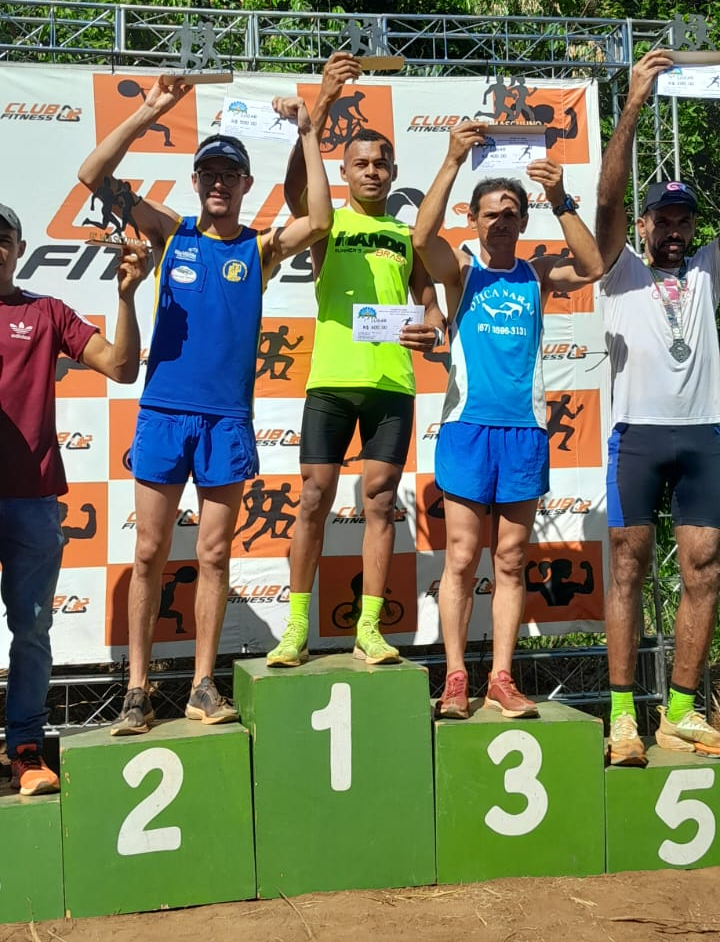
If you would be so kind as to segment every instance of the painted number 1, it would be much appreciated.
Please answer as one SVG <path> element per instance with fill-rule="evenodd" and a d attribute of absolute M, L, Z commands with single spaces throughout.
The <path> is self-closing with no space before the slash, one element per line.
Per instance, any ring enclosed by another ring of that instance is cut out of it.
<path fill-rule="evenodd" d="M 351 723 L 351 686 L 346 683 L 334 683 L 331 688 L 330 699 L 326 707 L 311 713 L 311 726 L 316 731 L 330 730 L 330 778 L 331 790 L 340 792 L 350 790 L 352 781 L 352 746 Z"/>
<path fill-rule="evenodd" d="M 120 856 L 129 856 L 161 851 L 174 851 L 180 849 L 182 837 L 180 828 L 176 826 L 147 829 L 147 825 L 173 802 L 180 791 L 183 780 L 183 766 L 178 756 L 171 749 L 156 747 L 145 750 L 131 759 L 123 769 L 123 776 L 130 788 L 137 788 L 149 772 L 156 770 L 161 771 L 161 779 L 156 788 L 134 808 L 125 818 L 118 834 L 117 851 Z"/>

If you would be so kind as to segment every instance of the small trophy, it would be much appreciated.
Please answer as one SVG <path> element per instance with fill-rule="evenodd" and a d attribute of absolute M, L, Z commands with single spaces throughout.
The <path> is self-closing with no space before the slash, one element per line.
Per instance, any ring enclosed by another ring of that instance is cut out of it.
<path fill-rule="evenodd" d="M 210 21 L 203 21 L 193 27 L 186 18 L 179 28 L 170 35 L 168 44 L 177 47 L 175 51 L 179 58 L 179 68 L 161 73 L 161 80 L 171 86 L 177 83 L 189 85 L 217 83 L 222 84 L 230 84 L 233 80 L 233 72 L 225 67 L 216 48 L 217 36 Z M 168 61 L 160 65 L 170 65 Z"/>
<path fill-rule="evenodd" d="M 102 209 L 101 220 L 88 218 L 84 219 L 82 225 L 91 225 L 97 227 L 86 241 L 86 244 L 108 247 L 121 251 L 124 246 L 133 246 L 151 251 L 151 244 L 142 238 L 140 232 L 132 214 L 132 210 L 135 204 L 135 198 L 129 183 L 122 181 L 114 181 L 106 175 L 101 186 L 93 193 L 90 208 L 94 210 L 96 202 L 100 202 Z M 129 225 L 134 232 L 136 238 L 129 238 L 124 234 Z"/>

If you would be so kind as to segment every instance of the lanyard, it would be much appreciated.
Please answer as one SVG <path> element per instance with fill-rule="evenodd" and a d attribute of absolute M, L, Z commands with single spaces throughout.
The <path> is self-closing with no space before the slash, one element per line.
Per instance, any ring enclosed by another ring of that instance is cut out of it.
<path fill-rule="evenodd" d="M 671 278 L 661 278 L 662 270 L 654 269 L 646 260 L 659 294 L 672 335 L 672 343 L 669 350 L 674 359 L 679 362 L 684 362 L 690 355 L 691 349 L 685 340 L 683 334 L 683 307 L 688 294 L 687 273 L 687 263 L 685 259 L 677 274 Z M 667 282 L 673 280 L 670 286 L 676 294 L 676 299 L 670 296 Z"/>

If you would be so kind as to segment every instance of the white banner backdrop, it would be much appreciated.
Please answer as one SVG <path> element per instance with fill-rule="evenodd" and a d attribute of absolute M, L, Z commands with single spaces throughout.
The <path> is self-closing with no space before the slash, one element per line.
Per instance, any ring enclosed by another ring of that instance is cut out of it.
<path fill-rule="evenodd" d="M 102 208 L 77 181 L 77 168 L 96 143 L 138 106 L 154 77 L 140 72 L 113 74 L 80 68 L 0 65 L 0 143 L 4 162 L 0 200 L 18 211 L 28 248 L 15 277 L 21 287 L 59 297 L 114 335 L 116 303 L 112 250 L 84 244 L 91 230 L 103 229 Z M 544 357 L 551 450 L 551 491 L 540 502 L 526 573 L 528 595 L 523 632 L 533 634 L 602 629 L 606 531 L 603 470 L 607 432 L 608 375 L 603 331 L 591 288 L 571 295 L 551 297 L 546 310 Z M 137 384 L 121 387 L 62 358 L 57 370 L 58 434 L 71 488 L 62 499 L 67 544 L 55 602 L 54 650 L 56 664 L 117 661 L 127 650 L 127 591 L 134 545 L 133 487 L 125 459 L 132 435 L 152 323 L 153 285 L 149 281 L 141 287 L 137 302 L 143 340 L 143 364 Z M 447 149 L 448 129 L 467 116 L 543 123 L 548 153 L 564 165 L 566 188 L 591 226 L 600 153 L 597 87 L 585 81 L 543 81 L 382 77 L 348 86 L 334 108 L 322 145 L 336 206 L 347 198 L 339 171 L 344 143 L 358 127 L 374 127 L 394 140 L 399 171 L 390 199 L 390 211 L 410 222 Z M 261 465 L 260 475 L 246 490 L 233 547 L 229 597 L 221 651 L 265 651 L 282 632 L 288 601 L 288 553 L 299 495 L 298 447 L 304 388 L 314 332 L 315 303 L 308 252 L 280 265 L 265 294 L 263 329 L 258 351 L 255 422 Z M 433 479 L 433 454 L 448 366 L 447 349 L 416 359 L 418 386 L 415 434 L 398 498 L 396 550 L 382 614 L 383 628 L 393 643 L 408 645 L 438 642 L 437 587 L 444 559 L 443 507 Z M 162 200 L 181 214 L 195 214 L 198 200 L 191 186 L 192 155 L 200 139 L 217 131 L 224 96 L 268 101 L 275 95 L 303 94 L 312 105 L 319 78 L 264 74 L 238 76 L 231 86 L 201 85 L 133 145 L 117 173 L 145 195 Z M 354 632 L 364 524 L 359 493 L 359 442 L 353 441 L 330 517 L 311 610 L 313 648 L 346 646 Z M 197 500 L 191 484 L 184 492 L 163 587 L 156 655 L 185 656 L 193 652 Z M 253 139 L 248 142 L 255 182 L 244 203 L 242 222 L 262 228 L 286 222 L 283 186 L 288 147 Z M 508 172 L 524 181 L 531 197 L 530 224 L 518 251 L 525 257 L 562 251 L 561 231 L 542 192 L 518 171 Z M 467 200 L 482 172 L 465 163 L 449 201 L 444 234 L 456 245 L 476 245 L 466 220 Z M 490 636 L 491 564 L 487 548 L 479 563 L 471 638 Z M 0 664 L 7 664 L 8 632 L 0 635 Z"/>

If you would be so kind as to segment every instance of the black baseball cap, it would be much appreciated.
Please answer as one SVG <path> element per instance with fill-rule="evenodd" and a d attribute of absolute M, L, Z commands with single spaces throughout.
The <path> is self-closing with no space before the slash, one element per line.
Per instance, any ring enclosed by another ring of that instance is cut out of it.
<path fill-rule="evenodd" d="M 215 135 L 201 143 L 194 157 L 194 169 L 197 170 L 200 164 L 207 159 L 215 157 L 223 157 L 234 163 L 245 173 L 250 174 L 250 163 L 248 153 L 243 143 L 237 138 L 227 135 Z"/>
<path fill-rule="evenodd" d="M 642 215 L 651 210 L 661 208 L 668 205 L 686 205 L 693 213 L 697 213 L 698 203 L 696 193 L 689 185 L 678 181 L 668 181 L 664 182 L 651 184 L 646 194 L 642 209 Z"/>
<path fill-rule="evenodd" d="M 18 241 L 22 240 L 22 228 L 18 215 L 9 207 L 0 203 L 0 220 L 4 221 L 10 229 L 15 230 L 17 233 Z"/>

